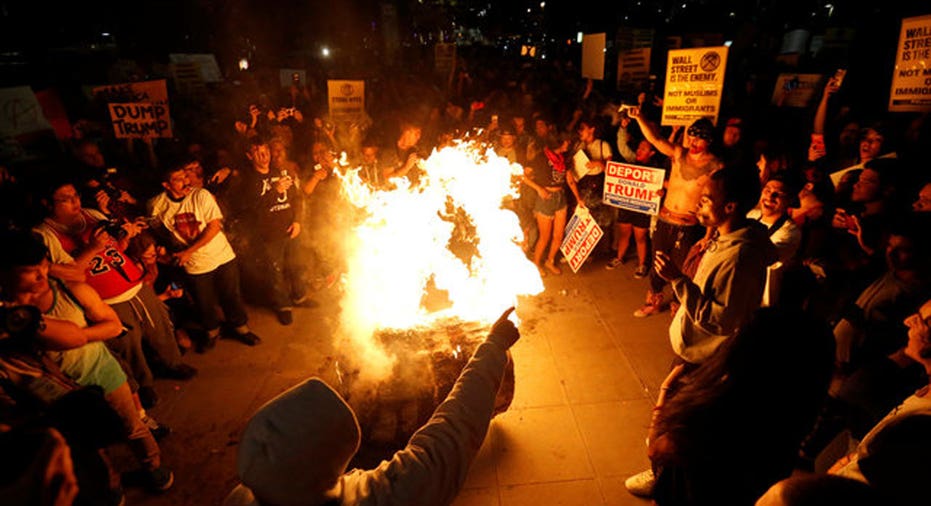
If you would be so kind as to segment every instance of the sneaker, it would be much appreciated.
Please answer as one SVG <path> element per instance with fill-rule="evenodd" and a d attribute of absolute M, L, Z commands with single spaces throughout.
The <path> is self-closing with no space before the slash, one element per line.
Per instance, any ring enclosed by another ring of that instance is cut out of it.
<path fill-rule="evenodd" d="M 656 480 L 652 470 L 647 470 L 630 477 L 626 480 L 624 484 L 626 488 L 631 494 L 639 497 L 648 498 L 652 497 Z"/>
<path fill-rule="evenodd" d="M 156 392 L 153 387 L 149 386 L 140 386 L 137 392 L 140 402 L 143 408 L 148 409 L 152 408 L 156 405 L 158 400 L 158 396 Z"/>
<path fill-rule="evenodd" d="M 149 489 L 154 492 L 164 492 L 171 488 L 174 482 L 174 476 L 171 471 L 163 467 L 152 470 L 146 471 L 146 484 Z"/>
<path fill-rule="evenodd" d="M 282 309 L 275 312 L 278 320 L 281 325 L 287 326 L 293 324 L 293 315 L 291 309 Z"/>
<path fill-rule="evenodd" d="M 169 426 L 162 424 L 147 414 L 142 420 L 143 424 L 148 428 L 156 440 L 160 440 L 167 436 L 171 433 L 171 429 Z"/>
<path fill-rule="evenodd" d="M 197 374 L 198 370 L 190 365 L 180 363 L 173 366 L 165 367 L 158 371 L 158 376 L 166 379 L 183 380 L 188 380 L 192 378 Z"/>
<path fill-rule="evenodd" d="M 647 277 L 649 273 L 649 268 L 644 264 L 640 264 L 642 265 L 639 265 L 634 274 L 634 278 L 641 279 Z"/>
<path fill-rule="evenodd" d="M 619 258 L 615 257 L 616 258 L 612 258 L 606 265 L 605 268 L 608 270 L 613 270 L 617 268 L 619 266 L 623 264 L 623 260 Z"/>
<path fill-rule="evenodd" d="M 250 346 L 254 346 L 262 342 L 260 337 L 250 331 L 245 333 L 235 333 L 233 338 L 245 344 Z"/>

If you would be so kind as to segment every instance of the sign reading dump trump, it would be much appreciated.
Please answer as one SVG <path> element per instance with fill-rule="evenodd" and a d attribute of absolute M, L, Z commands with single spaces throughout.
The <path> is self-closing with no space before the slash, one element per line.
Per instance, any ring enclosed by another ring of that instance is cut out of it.
<path fill-rule="evenodd" d="M 167 104 L 161 104 L 141 102 L 108 104 L 116 138 L 143 138 L 172 137 L 172 132 Z"/>
<path fill-rule="evenodd" d="M 641 166 L 631 164 L 608 161 L 605 170 L 605 182 L 603 198 L 603 203 L 616 207 L 647 214 L 656 215 L 659 209 L 665 173 L 664 169 Z"/>
<path fill-rule="evenodd" d="M 577 207 L 566 228 L 565 237 L 561 245 L 560 250 L 566 258 L 571 269 L 576 273 L 591 253 L 603 235 L 602 230 L 586 208 Z"/>
<path fill-rule="evenodd" d="M 668 57 L 664 100 L 661 125 L 682 125 L 687 126 L 699 118 L 712 117 L 716 124 L 719 113 L 723 88 L 728 50 L 726 46 L 671 50 Z"/>

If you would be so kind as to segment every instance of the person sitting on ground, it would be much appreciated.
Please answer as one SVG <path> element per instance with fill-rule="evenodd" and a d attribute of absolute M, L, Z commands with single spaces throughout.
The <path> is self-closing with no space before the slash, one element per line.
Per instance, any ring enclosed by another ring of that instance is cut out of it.
<path fill-rule="evenodd" d="M 829 331 L 824 324 L 800 312 L 763 308 L 731 339 L 706 361 L 689 372 L 682 365 L 662 386 L 649 436 L 649 454 L 656 479 L 651 495 L 657 505 L 727 505 L 750 504 L 776 482 L 789 476 L 792 471 L 798 445 L 811 426 L 827 390 L 832 363 L 833 343 Z"/>
<path fill-rule="evenodd" d="M 828 472 L 869 483 L 902 504 L 913 504 L 916 498 L 924 496 L 925 479 L 929 474 L 928 441 L 927 435 L 931 422 L 931 386 L 926 385 L 887 414 L 860 442 L 855 451 L 836 462 Z M 931 301 L 927 301 L 915 314 L 905 318 L 905 324 L 908 328 L 908 343 L 905 349 L 907 356 L 922 365 L 931 379 Z"/>
<path fill-rule="evenodd" d="M 347 472 L 347 465 L 360 446 L 360 429 L 354 412 L 332 388 L 320 379 L 312 378 L 281 394 L 263 406 L 249 421 L 242 437 L 237 459 L 238 475 L 242 481 L 225 500 L 224 506 L 306 506 L 330 504 L 354 505 L 365 504 L 446 505 L 453 501 L 466 478 L 471 463 L 482 444 L 495 408 L 495 398 L 504 374 L 508 350 L 520 337 L 519 331 L 508 319 L 513 307 L 504 313 L 492 327 L 486 340 L 478 347 L 445 400 L 438 407 L 429 421 L 412 436 L 406 447 L 372 470 L 353 469 Z"/>
<path fill-rule="evenodd" d="M 141 221 L 130 223 L 108 219 L 99 212 L 91 209 L 83 209 L 75 186 L 65 178 L 51 182 L 42 203 L 48 211 L 48 217 L 35 229 L 41 236 L 50 252 L 52 275 L 68 281 L 86 281 L 117 313 L 129 330 L 123 338 L 107 340 L 107 346 L 130 368 L 132 378 L 140 384 L 139 394 L 146 407 L 151 407 L 157 398 L 153 387 L 154 377 L 153 370 L 161 376 L 174 379 L 189 379 L 197 373 L 196 369 L 183 363 L 175 340 L 173 326 L 166 309 L 152 289 L 142 281 L 143 273 L 124 253 L 130 239 L 139 233 L 146 225 Z M 147 358 L 143 349 L 144 342 L 152 353 Z"/>
<path fill-rule="evenodd" d="M 174 478 L 172 472 L 161 465 L 161 452 L 153 434 L 143 421 L 144 412 L 138 409 L 125 374 L 104 343 L 124 333 L 124 327 L 115 311 L 103 302 L 95 290 L 86 284 L 78 282 L 66 283 L 50 276 L 49 252 L 40 238 L 28 233 L 15 233 L 4 236 L 4 248 L 0 249 L 0 285 L 4 299 L 16 305 L 34 306 L 42 313 L 43 324 L 38 330 L 37 341 L 38 347 L 54 361 L 63 373 L 82 386 L 96 386 L 102 388 L 106 399 L 121 419 L 125 436 L 137 460 L 142 464 L 148 486 L 154 491 L 164 491 L 172 486 Z"/>

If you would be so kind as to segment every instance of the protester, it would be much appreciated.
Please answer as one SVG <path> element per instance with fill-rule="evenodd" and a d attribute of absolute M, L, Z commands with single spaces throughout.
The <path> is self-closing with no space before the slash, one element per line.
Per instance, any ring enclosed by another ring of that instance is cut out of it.
<path fill-rule="evenodd" d="M 495 407 L 495 399 L 508 360 L 507 352 L 521 335 L 509 318 L 512 307 L 501 316 L 463 370 L 448 396 L 437 408 L 430 420 L 412 436 L 407 446 L 372 470 L 355 469 L 347 471 L 347 465 L 360 446 L 360 429 L 355 414 L 338 393 L 320 379 L 312 378 L 286 391 L 267 403 L 254 414 L 244 431 L 237 459 L 238 474 L 242 482 L 225 500 L 224 506 L 243 506 L 327 504 L 411 504 L 438 505 L 451 503 L 464 482 L 471 463 L 482 444 Z"/>

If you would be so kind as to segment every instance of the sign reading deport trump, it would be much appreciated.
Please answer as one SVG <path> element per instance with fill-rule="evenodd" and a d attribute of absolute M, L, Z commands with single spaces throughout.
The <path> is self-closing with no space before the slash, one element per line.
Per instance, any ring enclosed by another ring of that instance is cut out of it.
<path fill-rule="evenodd" d="M 114 103 L 108 104 L 116 138 L 145 138 L 172 137 L 172 133 L 168 105 L 164 104 L 141 102 L 133 103 Z"/>
<path fill-rule="evenodd" d="M 931 15 L 908 18 L 902 20 L 898 49 L 891 87 L 889 106 L 889 111 L 894 112 L 923 111 L 931 111 Z"/>
<path fill-rule="evenodd" d="M 603 231 L 587 209 L 582 207 L 577 207 L 565 230 L 565 236 L 560 248 L 573 272 L 577 272 L 591 253 L 603 235 Z"/>
<path fill-rule="evenodd" d="M 605 204 L 624 209 L 654 215 L 658 214 L 665 174 L 666 170 L 662 169 L 610 161 L 606 164 L 603 200 Z"/>
<path fill-rule="evenodd" d="M 728 48 L 724 46 L 670 50 L 667 65 L 665 92 L 661 125 L 689 125 L 697 119 L 709 116 L 717 124 L 724 83 Z"/>

